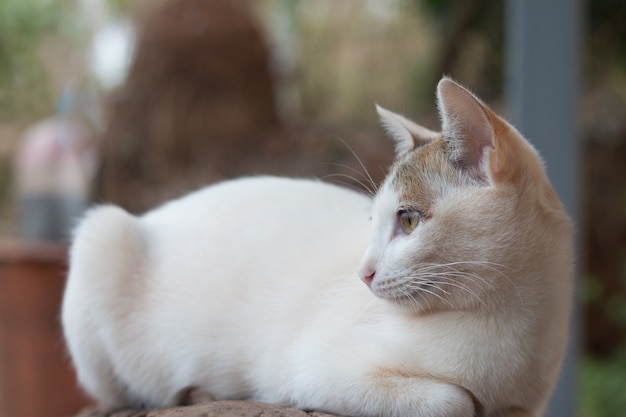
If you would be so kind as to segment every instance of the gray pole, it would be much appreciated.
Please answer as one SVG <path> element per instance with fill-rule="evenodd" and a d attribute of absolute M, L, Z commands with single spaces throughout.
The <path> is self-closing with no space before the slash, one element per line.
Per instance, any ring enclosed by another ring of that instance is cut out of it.
<path fill-rule="evenodd" d="M 512 123 L 527 137 L 540 152 L 546 163 L 549 177 L 573 219 L 578 220 L 579 148 L 577 114 L 579 87 L 579 56 L 581 32 L 581 0 L 506 0 L 507 72 L 506 86 L 507 102 Z M 575 392 L 576 368 L 580 342 L 579 314 L 576 306 L 573 317 L 570 346 L 559 382 L 546 414 L 550 417 L 571 417 L 575 415 Z"/>

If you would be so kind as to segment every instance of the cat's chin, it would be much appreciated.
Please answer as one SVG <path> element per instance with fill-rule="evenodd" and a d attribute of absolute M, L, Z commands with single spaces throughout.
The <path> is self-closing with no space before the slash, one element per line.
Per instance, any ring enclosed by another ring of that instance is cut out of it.
<path fill-rule="evenodd" d="M 451 301 L 442 301 L 441 296 L 433 296 L 432 293 L 423 293 L 418 290 L 409 291 L 405 289 L 403 290 L 396 288 L 392 290 L 384 284 L 378 286 L 376 283 L 369 288 L 376 297 L 385 301 L 390 305 L 399 310 L 421 315 L 426 314 L 436 313 L 453 310 L 460 310 L 453 307 Z"/>
<path fill-rule="evenodd" d="M 394 293 L 386 291 L 382 291 L 372 288 L 372 291 L 375 296 L 387 302 L 387 303 L 395 308 L 408 312 L 418 314 L 422 314 L 431 312 L 435 309 L 433 304 L 424 299 L 420 300 L 419 295 L 398 293 Z"/>

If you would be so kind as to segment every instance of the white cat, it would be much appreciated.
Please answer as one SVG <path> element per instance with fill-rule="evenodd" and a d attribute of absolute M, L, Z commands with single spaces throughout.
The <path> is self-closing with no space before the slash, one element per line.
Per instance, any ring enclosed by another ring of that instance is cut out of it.
<path fill-rule="evenodd" d="M 190 389 L 217 399 L 250 399 L 353 416 L 542 416 L 557 377 L 566 346 L 573 273 L 572 227 L 534 149 L 510 126 L 460 85 L 443 78 L 436 91 L 444 132 L 437 134 L 382 108 L 377 109 L 385 126 L 396 142 L 398 157 L 373 201 L 362 194 L 317 181 L 266 177 L 240 179 L 208 187 L 137 218 L 112 205 L 92 209 L 76 232 L 62 314 L 66 339 L 82 386 L 102 405 L 110 408 L 141 404 L 151 407 L 175 405 Z"/>

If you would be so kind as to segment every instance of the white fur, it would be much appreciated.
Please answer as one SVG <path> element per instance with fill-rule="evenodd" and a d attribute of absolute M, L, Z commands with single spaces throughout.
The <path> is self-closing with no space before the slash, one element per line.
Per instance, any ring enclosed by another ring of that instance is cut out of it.
<path fill-rule="evenodd" d="M 421 126 L 406 118 L 405 117 L 390 111 L 376 104 L 376 109 L 383 127 L 390 138 L 394 141 L 395 145 L 396 154 L 401 155 L 417 146 L 420 146 L 433 140 L 439 136 L 439 134 Z"/>
<path fill-rule="evenodd" d="M 180 390 L 194 385 L 220 399 L 246 398 L 355 415 L 373 416 L 440 415 L 444 403 L 452 415 L 471 410 L 471 403 L 459 387 L 426 379 L 385 376 L 383 370 L 416 366 L 438 329 L 393 313 L 389 305 L 374 297 L 354 273 L 369 236 L 370 199 L 362 195 L 321 182 L 264 177 L 237 180 L 210 187 L 137 218 L 109 205 L 91 210 L 78 230 L 71 254 L 71 267 L 63 307 L 64 331 L 82 386 L 103 405 L 113 407 L 142 403 L 154 406 L 170 405 Z"/>
<path fill-rule="evenodd" d="M 513 156 L 528 160 L 530 176 L 522 185 L 496 184 L 507 172 L 493 172 L 494 185 L 453 187 L 435 175 L 424 174 L 435 197 L 432 218 L 425 218 L 409 236 L 398 232 L 397 214 L 406 188 L 395 181 L 395 168 L 373 201 L 355 192 L 317 181 L 261 177 L 228 181 L 183 197 L 138 218 L 110 205 L 92 209 L 76 231 L 62 313 L 65 336 L 82 386 L 100 403 L 108 408 L 131 405 L 170 406 L 184 389 L 193 388 L 219 399 L 251 399 L 354 416 L 413 417 L 542 415 L 555 382 L 566 345 L 572 269 L 571 232 L 568 219 L 541 171 L 541 164 L 533 150 L 512 132 L 510 140 L 521 150 Z M 426 272 L 432 275 L 417 293 L 409 276 Z M 454 281 L 443 285 L 430 265 L 438 263 Z M 360 262 L 361 275 L 376 272 L 371 291 L 357 277 Z M 411 164 L 410 154 L 398 163 Z"/>

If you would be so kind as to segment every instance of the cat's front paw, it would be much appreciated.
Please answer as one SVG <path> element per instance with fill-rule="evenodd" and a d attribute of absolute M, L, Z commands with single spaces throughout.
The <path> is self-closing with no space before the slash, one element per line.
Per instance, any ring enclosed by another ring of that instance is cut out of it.
<path fill-rule="evenodd" d="M 181 406 L 185 406 L 198 404 L 215 401 L 216 399 L 211 393 L 200 388 L 196 387 L 187 387 L 179 392 L 174 400 L 174 404 Z"/>

